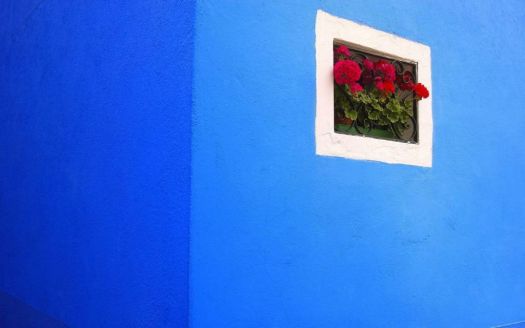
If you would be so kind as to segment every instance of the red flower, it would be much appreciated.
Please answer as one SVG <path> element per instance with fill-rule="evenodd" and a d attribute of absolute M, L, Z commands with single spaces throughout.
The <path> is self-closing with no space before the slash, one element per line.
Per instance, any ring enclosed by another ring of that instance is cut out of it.
<path fill-rule="evenodd" d="M 340 85 L 345 84 L 351 85 L 355 82 L 359 80 L 362 72 L 360 67 L 355 61 L 349 60 L 343 60 L 338 62 L 334 66 L 334 76 L 336 83 Z"/>
<path fill-rule="evenodd" d="M 378 90 L 382 91 L 384 90 L 384 86 L 383 79 L 380 77 L 376 77 L 375 80 L 375 85 Z"/>
<path fill-rule="evenodd" d="M 359 83 L 355 82 L 351 84 L 349 84 L 350 91 L 353 93 L 362 92 L 364 90 L 362 86 Z"/>
<path fill-rule="evenodd" d="M 379 77 L 375 77 L 375 86 L 378 90 L 383 91 L 384 94 L 390 94 L 395 92 L 395 86 L 393 82 L 389 80 L 383 80 L 381 77 L 377 76 Z"/>
<path fill-rule="evenodd" d="M 399 82 L 398 84 L 400 89 L 403 90 L 413 90 L 414 88 L 414 83 L 411 81 L 407 81 L 409 82 Z"/>
<path fill-rule="evenodd" d="M 408 72 L 404 72 L 402 76 L 398 76 L 397 81 L 396 81 L 399 86 L 400 89 L 403 90 L 413 90 L 414 86 L 412 75 L 412 74 Z"/>
<path fill-rule="evenodd" d="M 395 91 L 395 86 L 393 82 L 389 80 L 385 81 L 383 83 L 385 93 L 394 93 Z"/>
<path fill-rule="evenodd" d="M 391 64 L 384 60 L 379 60 L 375 63 L 374 67 L 375 71 L 380 75 L 386 80 L 390 81 L 394 81 L 395 79 L 395 75 L 396 73 L 394 65 Z"/>
<path fill-rule="evenodd" d="M 352 56 L 350 51 L 346 46 L 342 45 L 336 49 L 336 54 L 348 57 Z"/>
<path fill-rule="evenodd" d="M 363 61 L 363 65 L 365 69 L 365 70 L 369 70 L 370 71 L 374 69 L 374 64 L 371 60 L 367 59 L 364 59 Z"/>
<path fill-rule="evenodd" d="M 421 98 L 425 98 L 429 97 L 429 92 L 427 88 L 422 84 L 421 83 L 417 83 L 414 87 L 413 89 L 417 97 Z"/>
<path fill-rule="evenodd" d="M 363 85 L 370 85 L 374 80 L 373 73 L 370 71 L 364 71 L 362 75 L 362 81 Z"/>

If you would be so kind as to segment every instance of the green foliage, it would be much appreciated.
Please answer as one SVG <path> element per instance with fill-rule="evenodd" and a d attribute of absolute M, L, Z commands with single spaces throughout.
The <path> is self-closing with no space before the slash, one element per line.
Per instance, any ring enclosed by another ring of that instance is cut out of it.
<path fill-rule="evenodd" d="M 344 113 L 345 117 L 355 120 L 359 117 L 361 119 L 367 119 L 376 125 L 384 126 L 393 123 L 397 123 L 406 124 L 414 114 L 413 111 L 413 104 L 412 99 L 402 101 L 398 99 L 402 96 L 397 93 L 387 95 L 376 90 L 367 90 L 353 94 L 349 91 L 347 87 L 340 87 L 336 85 L 335 90 L 335 103 L 336 109 L 340 110 Z"/>

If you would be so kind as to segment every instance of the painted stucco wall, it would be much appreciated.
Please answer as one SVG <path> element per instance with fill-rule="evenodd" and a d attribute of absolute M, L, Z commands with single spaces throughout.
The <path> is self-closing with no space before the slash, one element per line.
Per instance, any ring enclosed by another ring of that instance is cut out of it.
<path fill-rule="evenodd" d="M 525 204 L 523 195 L 525 155 L 525 94 L 522 87 L 525 22 L 525 5 L 520 1 L 294 1 L 231 1 L 197 0 L 193 147 L 192 164 L 191 322 L 195 328 L 214 327 L 483 327 L 525 320 Z M 315 83 L 314 23 L 317 8 L 428 45 L 432 48 L 434 135 L 433 167 L 429 169 L 316 156 L 314 135 Z"/>
<path fill-rule="evenodd" d="M 525 320 L 525 232 L 523 195 L 525 150 L 522 145 L 525 97 L 522 91 L 525 7 L 520 1 L 419 2 L 405 1 L 197 1 L 194 69 L 192 74 L 193 6 L 191 1 L 116 2 L 98 1 L 75 3 L 35 1 L 2 1 L 0 11 L 0 297 L 1 319 L 50 324 L 62 322 L 75 327 L 187 327 L 188 292 L 187 275 L 190 270 L 190 318 L 193 327 L 482 327 Z M 315 156 L 314 138 L 315 92 L 314 22 L 319 9 L 427 44 L 432 47 L 434 132 L 434 166 L 430 169 Z M 192 167 L 191 236 L 188 236 L 190 208 L 190 158 Z M 192 76 L 194 87 L 193 119 L 190 115 Z M 190 152 L 190 119 L 193 123 L 192 156 Z M 188 268 L 188 241 L 191 237 L 191 264 Z"/>
<path fill-rule="evenodd" d="M 187 289 L 190 170 L 190 137 L 194 1 L 38 1 L 2 0 L 0 8 L 0 327 L 56 327 L 53 323 L 62 322 L 73 327 L 185 327 L 187 323 L 188 294 Z"/>

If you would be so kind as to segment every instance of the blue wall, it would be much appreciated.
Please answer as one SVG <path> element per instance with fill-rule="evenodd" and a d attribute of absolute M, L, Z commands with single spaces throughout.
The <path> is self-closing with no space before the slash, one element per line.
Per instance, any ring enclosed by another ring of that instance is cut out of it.
<path fill-rule="evenodd" d="M 525 95 L 523 88 L 525 41 L 525 5 L 520 1 L 448 1 L 420 2 L 404 0 L 360 1 L 207 1 L 198 1 L 196 23 L 195 94 L 192 167 L 191 321 L 194 327 L 483 327 L 525 320 L 525 204 L 523 195 L 525 155 Z M 431 45 L 433 70 L 434 164 L 432 169 L 315 156 L 314 132 L 315 98 L 315 16 L 317 8 Z"/>
<path fill-rule="evenodd" d="M 4 327 L 31 313 L 44 312 L 46 316 L 75 327 L 185 327 L 187 322 L 188 292 L 188 243 L 190 172 L 190 137 L 194 1 L 37 1 L 3 0 L 0 5 L 0 296 L 0 326 Z"/>
<path fill-rule="evenodd" d="M 522 91 L 525 7 L 520 1 L 433 2 L 393 1 L 197 1 L 194 70 L 192 49 L 194 9 L 191 1 L 107 2 L 19 1 L 7 0 L 0 4 L 0 320 L 11 325 L 15 320 L 81 327 L 187 326 L 189 268 L 190 272 L 190 319 L 194 327 L 482 327 L 525 320 L 525 232 L 523 192 L 525 96 Z M 431 45 L 433 58 L 434 166 L 429 169 L 316 156 L 314 143 L 315 85 L 314 23 L 317 8 Z M 192 75 L 194 84 L 193 139 L 189 141 Z M 192 200 L 191 236 L 189 232 L 190 187 Z M 191 237 L 191 264 L 188 269 L 188 244 Z"/>

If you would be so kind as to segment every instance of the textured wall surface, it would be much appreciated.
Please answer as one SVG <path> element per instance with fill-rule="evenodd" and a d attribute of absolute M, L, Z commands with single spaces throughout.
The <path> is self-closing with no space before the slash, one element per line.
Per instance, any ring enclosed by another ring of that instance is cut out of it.
<path fill-rule="evenodd" d="M 187 319 L 187 289 L 190 168 L 190 136 L 193 21 L 194 15 L 193 1 L 38 1 L 2 0 L 0 4 L 0 310 L 0 327 L 36 322 L 44 315 L 74 327 L 185 327 Z M 49 320 L 33 326 L 47 328 Z"/>
<path fill-rule="evenodd" d="M 404 1 L 234 1 L 198 0 L 196 24 L 195 95 L 192 170 L 191 320 L 194 328 L 215 327 L 483 327 L 525 320 L 525 204 L 523 200 L 525 149 L 523 142 L 525 135 L 525 95 L 522 88 L 525 23 L 525 5 L 520 1 L 442 1 L 426 2 Z M 314 133 L 315 93 L 314 23 L 317 8 L 429 45 L 432 49 L 434 132 L 434 161 L 432 169 L 315 156 Z"/>
<path fill-rule="evenodd" d="M 10 325 L 18 320 L 79 327 L 187 327 L 190 158 L 192 163 L 192 204 L 190 316 L 193 327 L 483 327 L 525 320 L 525 256 L 524 149 L 525 97 L 522 91 L 525 7 L 520 1 L 419 2 L 407 1 L 235 1 L 201 0 L 197 4 L 192 157 L 190 153 L 190 117 L 192 74 L 193 4 L 189 1 L 109 2 L 7 1 L 0 4 L 0 320 Z M 433 49 L 434 164 L 432 169 L 315 156 L 314 129 L 315 99 L 314 14 L 319 9 L 427 44 Z"/>

